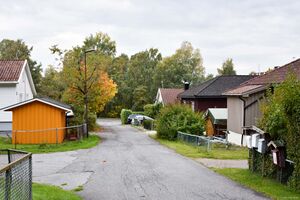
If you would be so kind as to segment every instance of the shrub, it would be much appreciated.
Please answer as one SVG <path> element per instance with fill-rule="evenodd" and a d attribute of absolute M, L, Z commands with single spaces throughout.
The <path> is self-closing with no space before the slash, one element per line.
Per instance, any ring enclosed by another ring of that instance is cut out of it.
<path fill-rule="evenodd" d="M 156 117 L 160 111 L 161 107 L 162 109 L 162 104 L 148 104 L 144 106 L 144 111 L 145 115 L 150 117 L 152 118 L 156 118 Z"/>
<path fill-rule="evenodd" d="M 285 144 L 287 152 L 287 159 L 294 161 L 294 168 L 292 176 L 289 179 L 288 185 L 295 190 L 300 191 L 300 142 L 299 144 L 300 135 L 300 82 L 295 76 L 289 75 L 287 79 L 279 86 L 275 87 L 273 96 L 270 92 L 267 98 L 266 103 L 263 104 L 262 109 L 263 116 L 260 122 L 260 127 L 271 134 L 273 140 L 283 140 Z"/>
<path fill-rule="evenodd" d="M 143 127 L 148 130 L 152 130 L 153 128 L 153 120 L 144 120 L 143 123 Z"/>
<path fill-rule="evenodd" d="M 120 115 L 122 124 L 126 124 L 127 122 L 127 120 L 128 116 L 132 114 L 132 111 L 128 109 L 122 109 Z"/>
<path fill-rule="evenodd" d="M 202 135 L 204 130 L 204 119 L 201 113 L 195 113 L 189 106 L 185 105 L 175 104 L 177 105 L 169 105 L 161 109 L 160 114 L 158 117 L 156 127 L 158 139 L 159 138 L 171 140 L 175 140 L 177 137 L 177 131 L 187 132 L 186 133 L 198 135 Z"/>

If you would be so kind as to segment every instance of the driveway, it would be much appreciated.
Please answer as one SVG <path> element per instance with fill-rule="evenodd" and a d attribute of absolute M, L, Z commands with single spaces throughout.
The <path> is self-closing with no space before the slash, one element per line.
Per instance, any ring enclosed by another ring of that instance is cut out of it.
<path fill-rule="evenodd" d="M 96 200 L 102 199 L 106 200 L 139 199 L 172 200 L 177 199 L 181 200 L 202 199 L 267 199 L 261 195 L 217 174 L 198 163 L 190 159 L 184 157 L 167 148 L 162 146 L 142 132 L 129 126 L 122 126 L 119 120 L 109 119 L 102 119 L 97 121 L 105 129 L 101 134 L 102 140 L 101 144 L 94 148 L 87 150 L 82 150 L 63 153 L 44 154 L 34 155 L 33 162 L 34 170 L 33 168 L 34 181 L 56 184 L 66 188 L 71 189 L 80 185 L 84 185 L 84 190 L 78 193 L 85 199 Z"/>

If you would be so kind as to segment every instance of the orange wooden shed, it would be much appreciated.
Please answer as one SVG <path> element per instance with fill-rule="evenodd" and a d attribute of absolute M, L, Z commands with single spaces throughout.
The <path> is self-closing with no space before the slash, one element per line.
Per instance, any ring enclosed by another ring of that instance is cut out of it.
<path fill-rule="evenodd" d="M 66 119 L 67 113 L 74 115 L 70 106 L 54 100 L 49 98 L 34 98 L 29 100 L 12 105 L 3 109 L 5 111 L 12 111 L 12 143 L 23 144 L 49 144 L 60 143 L 64 141 L 65 135 L 65 129 L 62 127 L 66 127 Z"/>

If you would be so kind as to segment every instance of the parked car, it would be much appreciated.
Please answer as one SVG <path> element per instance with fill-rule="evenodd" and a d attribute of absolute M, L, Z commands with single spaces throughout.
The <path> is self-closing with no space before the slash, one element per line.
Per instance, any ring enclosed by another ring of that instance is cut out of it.
<path fill-rule="evenodd" d="M 131 122 L 133 125 L 141 125 L 142 124 L 144 120 L 155 120 L 150 117 L 143 115 L 138 115 L 134 117 Z"/>
<path fill-rule="evenodd" d="M 127 124 L 131 124 L 133 119 L 137 116 L 141 115 L 142 114 L 132 114 L 128 116 L 127 120 Z"/>

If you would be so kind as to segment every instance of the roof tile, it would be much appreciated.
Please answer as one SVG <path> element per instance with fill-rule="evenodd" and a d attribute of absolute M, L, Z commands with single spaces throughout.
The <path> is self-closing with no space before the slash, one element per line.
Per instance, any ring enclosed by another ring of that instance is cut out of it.
<path fill-rule="evenodd" d="M 1 82 L 18 81 L 20 75 L 25 62 L 25 60 L 0 60 L 0 80 Z"/>

